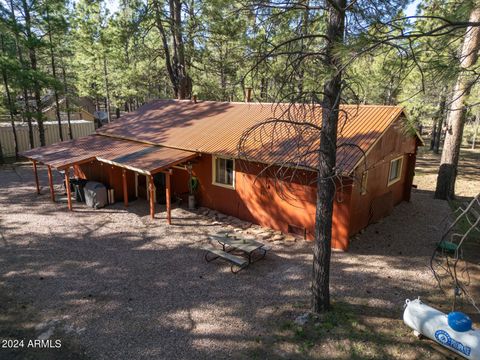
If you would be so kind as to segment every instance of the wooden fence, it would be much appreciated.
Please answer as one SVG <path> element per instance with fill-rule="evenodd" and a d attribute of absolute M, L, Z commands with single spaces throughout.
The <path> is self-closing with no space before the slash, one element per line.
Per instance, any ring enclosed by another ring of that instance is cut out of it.
<path fill-rule="evenodd" d="M 15 146 L 12 128 L 9 123 L 0 123 L 0 141 L 2 148 L 4 157 L 11 157 L 15 156 Z M 89 135 L 95 132 L 94 121 L 77 120 L 71 121 L 73 139 L 76 138 Z M 19 152 L 27 150 L 30 148 L 28 127 L 27 123 L 16 123 L 16 130 L 19 148 Z M 45 136 L 46 146 L 60 141 L 60 139 L 57 122 L 49 121 L 44 122 L 45 132 Z M 33 127 L 34 143 L 36 147 L 40 146 L 38 126 L 34 123 Z M 63 140 L 68 140 L 68 123 L 62 123 Z"/>

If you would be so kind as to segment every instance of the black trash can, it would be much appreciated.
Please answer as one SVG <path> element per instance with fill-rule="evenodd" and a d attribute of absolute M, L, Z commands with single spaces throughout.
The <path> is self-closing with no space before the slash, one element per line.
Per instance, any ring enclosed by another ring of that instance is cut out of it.
<path fill-rule="evenodd" d="M 82 179 L 71 179 L 70 182 L 73 189 L 71 190 L 75 192 L 75 197 L 77 202 L 85 202 L 85 198 L 84 187 L 88 180 Z"/>

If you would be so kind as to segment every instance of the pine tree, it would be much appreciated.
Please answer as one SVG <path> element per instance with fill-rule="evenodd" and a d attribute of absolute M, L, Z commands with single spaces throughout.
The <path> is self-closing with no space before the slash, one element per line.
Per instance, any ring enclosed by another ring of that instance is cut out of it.
<path fill-rule="evenodd" d="M 37 14 L 39 4 L 37 0 L 31 0 L 31 3 L 26 0 L 21 0 L 19 6 L 24 18 L 24 22 L 23 26 L 26 38 L 26 46 L 30 62 L 29 62 L 32 78 L 32 88 L 35 100 L 35 116 L 37 123 L 39 133 L 40 145 L 45 147 L 45 131 L 43 121 L 43 116 L 42 95 L 41 97 L 42 85 L 41 83 L 43 74 L 39 71 L 38 64 L 37 52 L 40 47 L 43 46 L 41 39 L 37 35 L 34 28 L 35 17 Z"/>
<path fill-rule="evenodd" d="M 20 71 L 19 64 L 15 60 L 15 51 L 8 48 L 7 43 L 6 31 L 0 34 L 0 51 L 1 49 L 0 65 L 1 73 L 6 96 L 8 112 L 9 113 L 14 143 L 15 158 L 18 159 L 19 146 L 15 122 L 16 107 L 14 99 L 14 95 L 11 91 L 11 83 L 8 74 L 17 73 Z M 0 150 L 0 159 L 3 163 L 3 151 Z M 4 30 L 1 26 L 0 30 Z"/>
<path fill-rule="evenodd" d="M 459 67 L 461 71 L 458 76 L 452 95 L 451 109 L 448 114 L 447 124 L 448 128 L 442 153 L 441 162 L 438 174 L 437 183 L 435 194 L 435 198 L 446 199 L 455 197 L 455 184 L 461 144 L 463 137 L 465 110 L 465 102 L 471 90 L 474 81 L 468 73 L 475 65 L 477 61 L 480 48 L 480 28 L 471 26 L 466 29 L 459 61 Z M 480 3 L 475 1 L 471 12 L 469 22 L 475 23 L 480 21 Z"/>

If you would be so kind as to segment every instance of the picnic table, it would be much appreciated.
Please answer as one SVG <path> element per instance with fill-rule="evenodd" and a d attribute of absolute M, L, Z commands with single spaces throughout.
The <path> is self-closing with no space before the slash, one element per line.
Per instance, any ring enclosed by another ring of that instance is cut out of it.
<path fill-rule="evenodd" d="M 232 273 L 237 273 L 244 269 L 252 263 L 264 258 L 269 249 L 263 244 L 253 239 L 237 235 L 233 236 L 223 235 L 225 236 L 214 235 L 209 237 L 210 239 L 218 242 L 222 246 L 221 250 L 215 247 L 206 247 L 205 260 L 210 262 L 219 258 L 232 263 L 231 268 Z"/>

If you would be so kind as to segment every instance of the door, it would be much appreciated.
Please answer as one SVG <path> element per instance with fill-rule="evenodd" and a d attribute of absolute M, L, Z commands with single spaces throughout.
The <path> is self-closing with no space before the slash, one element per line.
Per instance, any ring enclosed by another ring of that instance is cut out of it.
<path fill-rule="evenodd" d="M 139 174 L 137 176 L 137 186 L 138 198 L 147 200 L 148 198 L 147 179 L 145 175 Z"/>

